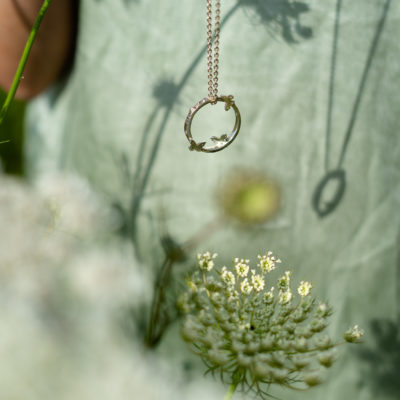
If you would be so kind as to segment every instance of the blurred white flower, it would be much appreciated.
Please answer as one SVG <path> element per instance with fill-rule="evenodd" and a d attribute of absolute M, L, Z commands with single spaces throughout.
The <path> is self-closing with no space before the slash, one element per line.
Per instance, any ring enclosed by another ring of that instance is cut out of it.
<path fill-rule="evenodd" d="M 90 189 L 89 185 L 82 179 L 75 176 L 64 175 L 60 174 L 50 174 L 42 177 L 36 183 L 37 189 L 42 197 L 48 204 L 52 219 L 50 229 L 52 229 L 71 234 L 85 234 L 94 233 L 100 224 L 106 223 L 110 224 L 112 215 L 105 210 L 101 205 L 98 199 Z"/>
<path fill-rule="evenodd" d="M 0 322 L 0 356 L 3 361 L 0 367 L 0 399 L 31 400 L 95 400 L 139 398 L 148 400 L 189 398 L 193 399 L 220 398 L 221 394 L 214 396 L 210 386 L 201 388 L 195 384 L 183 384 L 183 379 L 170 376 L 163 367 L 160 359 L 150 356 L 141 351 L 133 332 L 126 329 L 132 319 L 132 311 L 143 312 L 144 305 L 149 303 L 152 284 L 144 274 L 144 269 L 139 269 L 130 244 L 112 240 L 107 213 L 85 185 L 74 179 L 60 177 L 44 179 L 36 190 L 23 183 L 0 176 L 0 300 L 2 307 Z"/>
<path fill-rule="evenodd" d="M 211 271 L 214 266 L 214 261 L 213 261 L 217 256 L 217 254 L 216 253 L 212 254 L 210 252 L 206 252 L 203 254 L 198 253 L 197 258 L 199 265 L 200 268 L 206 271 Z"/>

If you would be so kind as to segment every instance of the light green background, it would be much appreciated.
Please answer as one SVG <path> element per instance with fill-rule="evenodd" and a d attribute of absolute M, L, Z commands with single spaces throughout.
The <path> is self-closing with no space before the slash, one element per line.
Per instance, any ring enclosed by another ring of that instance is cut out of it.
<path fill-rule="evenodd" d="M 256 229 L 244 230 L 231 226 L 213 235 L 199 248 L 219 252 L 221 265 L 237 255 L 255 260 L 258 253 L 271 249 L 284 260 L 283 268 L 294 269 L 294 280 L 311 279 L 317 295 L 330 301 L 335 310 L 329 331 L 337 338 L 351 325 L 358 322 L 366 331 L 364 348 L 379 350 L 370 323 L 374 320 L 398 325 L 399 318 L 396 300 L 399 256 L 400 144 L 399 140 L 400 24 L 399 2 L 387 0 L 343 0 L 338 35 L 329 157 L 330 169 L 336 169 L 351 116 L 355 118 L 343 165 L 348 180 L 344 199 L 330 215 L 320 219 L 311 206 L 312 195 L 325 170 L 326 128 L 336 1 L 222 0 L 223 17 L 228 16 L 221 35 L 220 93 L 234 95 L 242 114 L 242 130 L 233 145 L 221 153 L 207 154 L 188 152 L 183 123 L 189 108 L 207 94 L 206 62 L 203 50 L 205 38 L 205 2 L 196 1 L 114 0 L 82 0 L 75 65 L 67 81 L 52 89 L 32 104 L 29 110 L 27 154 L 30 175 L 34 178 L 48 170 L 59 169 L 80 173 L 111 204 L 129 211 L 133 195 L 141 199 L 136 224 L 138 236 L 136 253 L 150 269 L 162 261 L 161 237 L 166 231 L 180 244 L 218 214 L 214 196 L 216 188 L 225 182 L 228 173 L 237 168 L 248 168 L 265 173 L 278 181 L 282 189 L 282 207 L 274 219 Z M 276 390 L 272 393 L 283 399 L 397 399 L 400 391 L 388 390 L 354 348 L 342 348 L 342 358 L 333 369 L 327 384 L 305 394 Z M 364 84 L 358 110 L 352 112 L 373 41 L 378 40 Z M 216 127 L 212 134 L 222 134 L 227 127 L 225 118 L 208 121 L 203 118 L 199 128 Z M 165 342 L 183 354 L 184 346 L 171 333 Z M 391 351 L 384 361 L 393 375 Z M 382 17 L 386 5 L 390 7 L 384 21 Z M 167 353 L 166 344 L 159 352 Z M 377 37 L 380 22 L 382 30 Z"/>

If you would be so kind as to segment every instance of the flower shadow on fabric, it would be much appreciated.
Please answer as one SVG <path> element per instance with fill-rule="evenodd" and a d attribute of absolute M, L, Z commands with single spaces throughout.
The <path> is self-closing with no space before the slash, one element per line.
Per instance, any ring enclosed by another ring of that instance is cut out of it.
<path fill-rule="evenodd" d="M 175 82 L 167 78 L 161 78 L 154 84 L 152 92 L 157 102 L 156 107 L 150 113 L 140 140 L 137 152 L 138 156 L 133 169 L 130 174 L 133 178 L 133 185 L 131 206 L 129 210 L 122 210 L 120 204 L 115 207 L 121 210 L 123 216 L 126 221 L 127 230 L 136 244 L 136 220 L 141 208 L 141 204 L 151 177 L 152 169 L 158 154 L 168 121 L 173 108 L 176 104 L 182 91 L 199 63 L 204 62 L 207 48 L 206 44 L 194 58 L 179 81 Z M 287 0 L 268 0 L 267 2 L 258 0 L 238 0 L 236 4 L 227 10 L 221 23 L 221 29 L 229 21 L 234 14 L 241 9 L 256 12 L 260 21 L 270 27 L 269 32 L 275 36 L 280 35 L 286 42 L 291 44 L 296 43 L 295 31 L 299 37 L 308 38 L 312 36 L 312 31 L 302 26 L 300 22 L 300 15 L 311 10 L 304 2 Z M 160 124 L 155 128 L 155 121 L 159 119 L 158 113 L 163 113 Z M 121 159 L 127 161 L 130 157 L 126 154 L 121 154 Z"/>
<path fill-rule="evenodd" d="M 154 165 L 160 151 L 167 125 L 174 108 L 179 101 L 179 97 L 198 65 L 205 61 L 207 47 L 205 43 L 203 48 L 195 55 L 180 78 L 175 81 L 165 77 L 161 77 L 153 84 L 152 93 L 156 101 L 154 109 L 148 111 L 148 117 L 141 135 L 139 134 L 135 162 L 131 164 L 129 154 L 123 153 L 116 156 L 117 168 L 121 168 L 121 174 L 125 177 L 128 187 L 132 187 L 129 205 L 125 207 L 117 202 L 113 204 L 124 222 L 121 233 L 129 237 L 137 251 L 137 257 L 141 257 L 138 243 L 137 218 L 141 211 L 143 199 L 148 196 L 162 196 L 169 188 L 164 188 L 156 193 L 148 191 Z M 300 15 L 310 10 L 304 2 L 287 0 L 269 0 L 265 2 L 258 0 L 239 0 L 227 10 L 221 22 L 221 30 L 237 12 L 243 10 L 256 13 L 257 19 L 268 27 L 266 35 L 279 36 L 289 44 L 297 43 L 300 38 L 312 38 L 312 29 L 301 26 Z M 169 260 L 164 265 L 154 265 L 152 268 L 156 276 L 164 269 L 170 271 Z M 153 220 L 157 219 L 154 215 L 155 210 L 149 210 L 148 217 Z M 161 244 L 164 238 L 159 238 Z M 168 253 L 165 258 L 168 260 Z M 175 238 L 170 238 L 173 242 Z"/>
<path fill-rule="evenodd" d="M 271 35 L 275 37 L 280 36 L 288 43 L 293 44 L 298 43 L 302 39 L 309 39 L 313 37 L 313 28 L 302 25 L 301 20 L 301 15 L 310 11 L 309 5 L 304 2 L 288 0 L 242 0 L 238 1 L 250 17 L 252 12 L 256 14 L 254 21 L 265 25 Z"/>
<path fill-rule="evenodd" d="M 360 382 L 360 386 L 372 386 L 372 390 L 379 397 L 383 395 L 396 399 L 400 399 L 400 383 L 399 379 L 400 361 L 400 326 L 394 322 L 387 319 L 375 319 L 371 321 L 369 329 L 376 345 L 375 349 L 363 347 L 357 351 L 358 356 L 364 361 L 364 365 L 367 370 L 367 374 L 364 374 L 365 378 Z"/>

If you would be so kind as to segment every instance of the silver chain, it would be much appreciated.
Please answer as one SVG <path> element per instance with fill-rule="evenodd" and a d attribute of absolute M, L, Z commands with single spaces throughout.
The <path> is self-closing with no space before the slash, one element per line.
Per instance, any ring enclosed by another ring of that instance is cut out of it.
<path fill-rule="evenodd" d="M 214 40 L 214 57 L 213 54 L 213 42 L 212 19 L 212 0 L 207 0 L 207 51 L 208 73 L 208 96 L 212 104 L 215 104 L 218 94 L 218 78 L 219 56 L 219 46 L 220 24 L 220 0 L 216 0 L 215 9 L 215 17 Z"/>

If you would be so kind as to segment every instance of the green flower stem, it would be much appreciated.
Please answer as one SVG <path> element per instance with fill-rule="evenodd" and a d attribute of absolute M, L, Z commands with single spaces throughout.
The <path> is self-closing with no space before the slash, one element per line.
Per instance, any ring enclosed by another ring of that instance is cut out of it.
<path fill-rule="evenodd" d="M 150 318 L 145 339 L 145 342 L 148 347 L 154 347 L 158 344 L 162 337 L 166 328 L 170 322 L 167 317 L 162 323 L 160 320 L 160 315 L 162 310 L 162 306 L 165 302 L 166 291 L 173 268 L 176 260 L 172 259 L 167 255 L 161 268 L 155 283 L 154 294 L 150 314 Z M 188 240 L 181 246 L 181 250 L 185 253 L 189 253 L 191 251 L 203 241 L 211 236 L 215 232 L 222 228 L 226 222 L 225 218 L 219 218 L 213 220 L 207 224 L 196 234 Z"/>
<path fill-rule="evenodd" d="M 14 98 L 23 74 L 29 55 L 43 19 L 52 1 L 53 0 L 44 0 L 41 8 L 33 26 L 29 36 L 22 55 L 13 81 L 10 89 L 8 93 L 5 101 L 0 112 L 0 125 L 1 125 Z"/>
<path fill-rule="evenodd" d="M 174 265 L 174 261 L 168 257 L 166 257 L 155 283 L 155 295 L 154 293 L 150 314 L 150 319 L 147 332 L 145 339 L 145 344 L 149 347 L 155 347 L 161 339 L 165 329 L 169 322 L 168 315 L 166 320 L 162 322 L 160 327 L 160 315 L 162 310 L 162 306 L 165 302 L 165 291 Z"/>
<path fill-rule="evenodd" d="M 239 382 L 238 381 L 234 381 L 229 387 L 228 392 L 227 392 L 225 397 L 224 400 L 230 400 L 232 397 L 237 387 Z"/>

